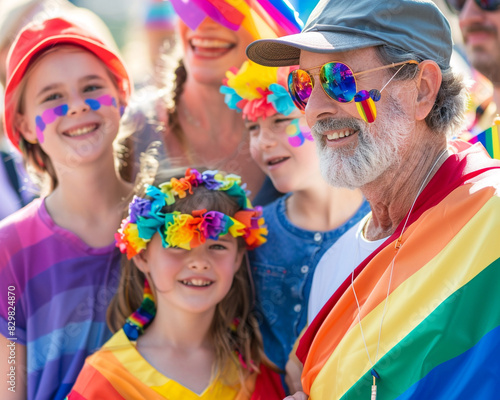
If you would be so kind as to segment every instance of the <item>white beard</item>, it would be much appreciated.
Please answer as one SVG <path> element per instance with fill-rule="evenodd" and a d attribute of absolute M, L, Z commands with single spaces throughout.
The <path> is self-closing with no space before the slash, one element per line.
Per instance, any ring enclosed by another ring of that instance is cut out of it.
<path fill-rule="evenodd" d="M 340 119 L 331 118 L 316 122 L 311 130 L 316 142 L 320 163 L 321 172 L 326 181 L 332 186 L 352 189 L 361 187 L 373 181 L 389 168 L 398 165 L 401 158 L 400 151 L 416 124 L 410 120 L 404 111 L 393 97 L 388 96 L 385 114 L 379 115 L 375 123 L 368 124 L 359 119 L 352 118 Z M 322 134 L 336 129 L 352 129 L 358 131 L 358 144 L 356 148 L 349 147 L 342 149 L 331 149 L 326 144 L 326 137 Z"/>

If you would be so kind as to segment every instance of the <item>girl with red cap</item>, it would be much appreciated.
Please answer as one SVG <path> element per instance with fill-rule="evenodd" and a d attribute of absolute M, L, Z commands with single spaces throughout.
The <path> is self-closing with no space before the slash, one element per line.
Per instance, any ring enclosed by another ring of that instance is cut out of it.
<path fill-rule="evenodd" d="M 8 54 L 4 118 L 5 132 L 15 147 L 21 151 L 28 167 L 36 171 L 46 186 L 42 197 L 0 223 L 0 279 L 1 283 L 0 318 L 1 347 L 8 345 L 15 356 L 15 364 L 2 365 L 2 375 L 14 371 L 9 378 L 8 394 L 14 398 L 43 399 L 63 399 L 71 388 L 87 356 L 101 346 L 111 335 L 105 323 L 107 305 L 116 290 L 119 279 L 120 255 L 113 238 L 121 219 L 122 204 L 132 188 L 120 179 L 115 171 L 113 142 L 118 132 L 122 109 L 130 96 L 131 82 L 121 59 L 106 45 L 87 31 L 61 18 L 56 18 L 37 24 L 30 24 L 19 33 Z M 25 370 L 27 374 L 25 383 L 22 375 Z"/>

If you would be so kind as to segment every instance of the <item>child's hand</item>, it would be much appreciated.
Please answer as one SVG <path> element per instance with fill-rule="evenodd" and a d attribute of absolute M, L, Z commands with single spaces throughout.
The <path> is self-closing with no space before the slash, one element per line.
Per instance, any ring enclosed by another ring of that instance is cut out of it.
<path fill-rule="evenodd" d="M 289 396 L 284 399 L 285 400 L 307 400 L 308 398 L 308 396 L 303 392 L 298 392 L 293 395 L 294 396 Z"/>
<path fill-rule="evenodd" d="M 285 381 L 288 387 L 290 392 L 293 393 L 298 392 L 302 390 L 301 378 L 302 370 L 302 364 L 295 355 L 296 354 L 291 355 L 291 356 L 287 363 L 285 367 L 286 374 L 285 377 Z"/>

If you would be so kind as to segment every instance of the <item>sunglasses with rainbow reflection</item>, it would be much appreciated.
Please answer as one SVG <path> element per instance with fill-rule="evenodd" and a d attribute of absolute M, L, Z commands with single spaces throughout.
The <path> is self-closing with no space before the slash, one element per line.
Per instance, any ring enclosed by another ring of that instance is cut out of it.
<path fill-rule="evenodd" d="M 307 69 L 296 69 L 289 73 L 288 80 L 288 90 L 293 101 L 297 108 L 304 111 L 316 81 L 310 71 L 319 70 L 319 80 L 322 88 L 326 95 L 332 99 L 340 103 L 349 103 L 355 101 L 358 111 L 365 122 L 371 123 L 375 121 L 376 115 L 376 108 L 374 103 L 380 100 L 382 92 L 386 87 L 405 65 L 412 64 L 418 65 L 419 63 L 414 60 L 409 60 L 403 62 L 395 63 L 359 72 L 354 73 L 350 67 L 344 63 L 334 61 L 315 67 Z M 373 89 L 369 91 L 363 90 L 358 92 L 357 88 L 356 77 L 368 73 L 390 68 L 396 67 L 401 66 L 382 88 L 381 90 Z"/>

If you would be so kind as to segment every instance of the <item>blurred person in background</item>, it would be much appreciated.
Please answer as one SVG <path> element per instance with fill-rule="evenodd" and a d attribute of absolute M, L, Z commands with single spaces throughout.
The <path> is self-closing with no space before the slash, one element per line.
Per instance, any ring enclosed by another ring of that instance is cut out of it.
<path fill-rule="evenodd" d="M 176 34 L 177 16 L 169 0 L 148 0 L 135 5 L 128 10 L 128 17 L 126 33 L 122 50 L 125 60 L 134 80 L 136 92 L 135 98 L 159 95 L 158 90 L 164 85 L 163 72 L 166 67 L 165 60 L 171 60 L 174 50 L 178 50 L 176 46 Z"/>
<path fill-rule="evenodd" d="M 133 180 L 138 170 L 140 154 L 156 139 L 164 143 L 163 151 L 173 165 L 206 165 L 213 169 L 230 170 L 241 175 L 257 204 L 263 204 L 279 196 L 269 181 L 264 186 L 265 176 L 250 156 L 248 133 L 240 114 L 226 107 L 223 96 L 218 90 L 229 68 L 241 66 L 246 59 L 245 50 L 247 45 L 255 39 L 267 37 L 276 37 L 300 31 L 301 23 L 295 10 L 285 1 L 274 1 L 271 5 L 269 1 L 252 0 L 245 2 L 226 0 L 216 3 L 209 1 L 185 1 L 176 0 L 171 2 L 179 17 L 178 30 L 182 58 L 174 72 L 174 79 L 164 87 L 165 100 L 148 105 L 142 112 L 129 112 L 129 123 L 126 127 L 124 147 L 122 176 L 128 180 Z M 136 103 L 144 109 L 145 105 L 142 97 L 138 95 Z M 173 59 L 169 66 L 177 65 Z M 261 197 L 254 197 L 261 190 Z"/>
<path fill-rule="evenodd" d="M 466 54 L 471 65 L 487 78 L 493 86 L 493 95 L 488 97 L 477 106 L 473 123 L 469 130 L 473 133 L 479 133 L 492 125 L 494 117 L 498 110 L 498 104 L 500 104 L 500 0 L 445 0 L 450 9 L 459 16 L 459 25 L 462 33 Z M 474 86 L 485 87 L 476 83 Z M 479 75 L 478 80 L 482 79 Z"/>

